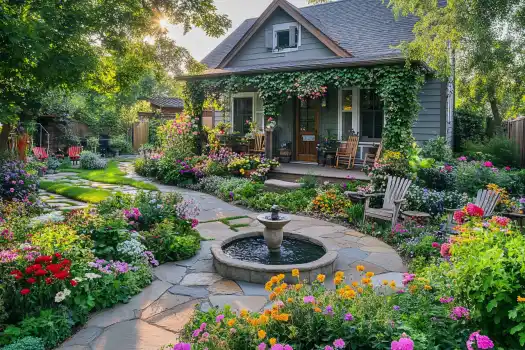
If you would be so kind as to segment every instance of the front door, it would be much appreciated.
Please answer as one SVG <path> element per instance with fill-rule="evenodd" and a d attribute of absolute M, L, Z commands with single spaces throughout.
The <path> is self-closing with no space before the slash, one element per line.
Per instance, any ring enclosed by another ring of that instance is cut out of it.
<path fill-rule="evenodd" d="M 316 162 L 317 158 L 318 131 L 320 107 L 320 100 L 313 100 L 310 99 L 306 100 L 298 100 L 297 105 L 296 128 L 296 160 L 301 161 Z"/>

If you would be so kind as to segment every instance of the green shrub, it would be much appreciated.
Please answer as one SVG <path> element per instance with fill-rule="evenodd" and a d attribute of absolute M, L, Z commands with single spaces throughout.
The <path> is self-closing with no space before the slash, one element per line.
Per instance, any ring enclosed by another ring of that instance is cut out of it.
<path fill-rule="evenodd" d="M 316 175 L 311 174 L 307 174 L 299 179 L 299 183 L 301 183 L 302 187 L 305 188 L 316 188 L 318 184 Z"/>
<path fill-rule="evenodd" d="M 107 164 L 107 161 L 96 154 L 92 152 L 88 151 L 83 151 L 80 155 L 80 166 L 82 169 L 93 170 L 102 169 L 106 168 Z"/>
<path fill-rule="evenodd" d="M 125 194 L 120 192 L 118 192 L 104 200 L 98 204 L 97 208 L 100 213 L 111 213 L 117 210 L 120 210 L 132 207 L 133 200 L 133 196 L 129 194 Z"/>
<path fill-rule="evenodd" d="M 455 182 L 456 178 L 452 167 L 447 165 L 448 166 L 437 166 L 429 168 L 423 168 L 418 170 L 417 183 L 423 187 L 426 187 L 430 189 L 441 191 L 448 190 L 450 191 L 455 189 Z"/>
<path fill-rule="evenodd" d="M 200 238 L 197 233 L 192 232 L 191 228 L 186 224 L 179 221 L 175 222 L 170 220 L 166 220 L 157 224 L 152 230 L 142 233 L 145 238 L 145 243 L 148 249 L 152 251 L 155 257 L 160 263 L 183 260 L 190 258 L 195 255 L 200 248 Z"/>
<path fill-rule="evenodd" d="M 17 340 L 11 344 L 6 346 L 1 349 L 3 350 L 44 350 L 45 348 L 41 338 L 34 337 L 30 336 L 28 336 Z"/>
<path fill-rule="evenodd" d="M 467 142 L 473 142 L 477 143 L 483 141 L 485 134 L 485 127 L 484 122 L 486 119 L 486 114 L 463 108 L 457 108 L 454 113 L 454 149 L 457 153 L 462 150 Z"/>
<path fill-rule="evenodd" d="M 109 143 L 112 150 L 121 152 L 119 153 L 121 154 L 129 154 L 133 153 L 133 148 L 131 142 L 128 141 L 125 135 L 119 135 L 111 138 Z"/>
<path fill-rule="evenodd" d="M 481 153 L 485 159 L 477 159 L 480 160 L 490 161 L 497 167 L 504 167 L 506 166 L 515 167 L 519 166 L 520 153 L 517 144 L 513 141 L 503 136 L 497 136 L 486 142 L 475 143 L 471 142 L 467 142 L 465 153 L 469 156 L 480 158 L 475 155 Z"/>
<path fill-rule="evenodd" d="M 360 203 L 354 203 L 353 205 L 347 208 L 346 209 L 346 213 L 348 217 L 348 222 L 352 224 L 357 224 L 361 222 L 362 222 L 364 213 L 364 205 Z"/>
<path fill-rule="evenodd" d="M 421 152 L 421 156 L 427 158 L 431 158 L 438 162 L 450 162 L 453 158 L 453 154 L 452 150 L 447 143 L 446 139 L 443 137 L 438 137 L 433 139 L 426 141 L 423 146 Z"/>
<path fill-rule="evenodd" d="M 490 167 L 485 166 L 483 163 L 475 162 L 459 162 L 454 170 L 455 178 L 456 190 L 461 193 L 467 193 L 471 196 L 475 196 L 479 189 L 485 189 L 488 184 L 496 184 L 500 187 L 507 188 L 513 187 L 514 183 L 510 172 L 499 170 L 495 170 Z"/>

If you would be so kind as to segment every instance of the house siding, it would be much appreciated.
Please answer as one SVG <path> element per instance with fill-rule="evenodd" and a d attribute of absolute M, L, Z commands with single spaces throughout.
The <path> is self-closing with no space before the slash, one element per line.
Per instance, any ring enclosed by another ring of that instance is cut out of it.
<path fill-rule="evenodd" d="M 417 142 L 422 143 L 430 139 L 440 136 L 444 136 L 445 132 L 443 125 L 443 121 L 445 116 L 446 98 L 444 91 L 445 84 L 440 80 L 433 78 L 428 78 L 423 87 L 419 95 L 419 100 L 421 105 L 421 109 L 419 113 L 418 119 L 413 126 L 413 134 Z"/>
<path fill-rule="evenodd" d="M 277 9 L 266 22 L 253 36 L 233 59 L 228 65 L 228 67 L 240 67 L 264 64 L 280 63 L 293 61 L 326 58 L 335 57 L 336 55 L 315 37 L 303 27 L 302 32 L 301 46 L 296 51 L 281 53 L 273 53 L 266 48 L 265 35 L 265 30 L 273 30 L 273 25 L 294 22 L 296 21 L 281 9 Z"/>

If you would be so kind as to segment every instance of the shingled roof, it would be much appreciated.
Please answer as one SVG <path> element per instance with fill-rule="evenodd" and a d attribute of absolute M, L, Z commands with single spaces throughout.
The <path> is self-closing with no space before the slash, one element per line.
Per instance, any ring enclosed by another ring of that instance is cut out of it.
<path fill-rule="evenodd" d="M 395 19 L 392 11 L 380 0 L 341 0 L 330 3 L 298 8 L 303 17 L 343 49 L 351 53 L 353 59 L 346 59 L 350 62 L 367 61 L 367 57 L 374 57 L 374 61 L 379 61 L 383 56 L 387 60 L 392 60 L 393 55 L 401 59 L 401 52 L 393 47 L 404 41 L 410 41 L 413 37 L 412 30 L 417 18 L 412 16 Z M 231 71 L 227 67 L 219 70 L 215 70 L 235 46 L 244 36 L 256 22 L 258 18 L 252 18 L 245 21 L 201 61 L 211 69 L 206 74 Z M 265 69 L 259 65 L 258 67 L 244 67 L 243 70 L 250 71 L 257 69 Z"/>
<path fill-rule="evenodd" d="M 179 98 L 163 97 L 157 97 L 155 98 L 151 98 L 149 99 L 150 103 L 156 106 L 163 108 L 184 108 L 184 102 L 183 100 Z"/>

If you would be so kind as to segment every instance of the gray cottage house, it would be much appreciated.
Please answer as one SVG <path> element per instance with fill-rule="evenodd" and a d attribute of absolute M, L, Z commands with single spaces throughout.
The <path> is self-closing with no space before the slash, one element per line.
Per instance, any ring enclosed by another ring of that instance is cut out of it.
<path fill-rule="evenodd" d="M 405 60 L 400 51 L 393 48 L 403 41 L 410 41 L 413 37 L 412 29 L 417 19 L 413 17 L 403 17 L 396 20 L 391 10 L 380 0 L 342 0 L 319 5 L 297 8 L 285 0 L 274 0 L 259 18 L 248 19 L 202 60 L 209 68 L 198 78 L 208 78 L 290 71 L 304 71 L 334 68 L 404 64 Z M 278 145 L 288 141 L 293 143 L 293 159 L 297 161 L 316 161 L 316 146 L 321 137 L 331 135 L 345 141 L 353 131 L 360 136 L 358 158 L 363 157 L 367 149 L 381 142 L 385 119 L 381 100 L 375 90 L 356 86 L 337 88 L 329 86 L 323 99 L 303 100 L 291 99 L 284 105 L 277 122 L 273 143 Z M 418 119 L 413 126 L 413 135 L 419 143 L 438 136 L 446 136 L 447 83 L 428 76 L 419 96 L 421 107 Z M 233 131 L 243 134 L 246 130 L 245 120 L 256 120 L 259 126 L 265 122 L 262 102 L 257 91 L 244 91 L 227 96 L 223 115 L 232 123 Z"/>

